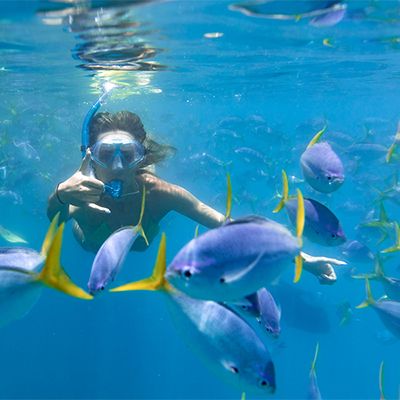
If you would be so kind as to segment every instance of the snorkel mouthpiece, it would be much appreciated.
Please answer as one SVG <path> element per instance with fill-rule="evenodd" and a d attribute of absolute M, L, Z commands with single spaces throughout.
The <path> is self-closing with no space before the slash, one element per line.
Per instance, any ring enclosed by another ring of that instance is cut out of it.
<path fill-rule="evenodd" d="M 104 184 L 104 193 L 108 194 L 109 195 L 113 198 L 120 198 L 122 194 L 122 181 L 118 180 L 113 180 Z"/>

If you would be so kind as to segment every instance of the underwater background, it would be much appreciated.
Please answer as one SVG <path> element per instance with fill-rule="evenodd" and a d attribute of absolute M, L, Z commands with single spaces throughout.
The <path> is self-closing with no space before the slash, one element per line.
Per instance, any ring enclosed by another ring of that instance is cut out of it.
<path fill-rule="evenodd" d="M 158 176 L 184 187 L 206 203 L 224 213 L 226 194 L 226 170 L 231 173 L 233 192 L 233 218 L 256 213 L 289 225 L 286 213 L 272 215 L 281 189 L 281 169 L 288 171 L 291 191 L 296 187 L 330 207 L 339 218 L 349 240 L 361 240 L 374 253 L 393 244 L 393 234 L 380 243 L 380 231 L 362 229 L 359 224 L 377 217 L 381 193 L 393 187 L 400 160 L 396 155 L 389 163 L 384 160 L 395 136 L 399 119 L 400 41 L 400 3 L 396 1 L 349 1 L 344 18 L 329 26 L 314 24 L 308 12 L 326 7 L 333 2 L 303 1 L 244 2 L 238 7 L 226 0 L 148 1 L 45 1 L 1 0 L 0 9 L 0 225 L 27 239 L 29 247 L 39 250 L 49 223 L 46 215 L 47 199 L 57 183 L 74 173 L 81 162 L 80 147 L 82 120 L 108 80 L 120 85 L 101 110 L 117 111 L 127 109 L 140 115 L 147 131 L 159 141 L 177 147 L 177 156 L 156 167 Z M 216 399 L 240 399 L 241 392 L 215 377 L 187 346 L 171 321 L 162 294 L 149 292 L 106 293 L 87 303 L 46 288 L 38 302 L 25 317 L 0 329 L 0 398 Z M 373 270 L 373 262 L 362 257 L 346 258 L 341 247 L 327 248 L 304 242 L 310 253 L 348 260 L 349 266 L 337 268 L 338 281 L 332 286 L 322 286 L 313 275 L 304 273 L 299 284 L 292 284 L 293 270 L 288 271 L 273 291 L 282 308 L 282 333 L 279 339 L 267 341 L 275 363 L 277 379 L 276 399 L 306 399 L 310 367 L 317 341 L 320 345 L 317 373 L 323 399 L 374 399 L 379 397 L 378 374 L 381 361 L 385 363 L 385 396 L 390 399 L 399 396 L 399 346 L 372 309 L 354 309 L 366 298 L 363 281 L 350 279 L 353 272 L 366 273 Z M 299 160 L 310 139 L 327 124 L 324 136 L 344 162 L 346 178 L 342 188 L 330 195 L 316 193 L 303 180 Z M 74 239 L 68 223 L 62 250 L 62 263 L 75 282 L 85 289 L 94 255 L 84 251 Z M 161 231 L 166 231 L 168 260 L 193 236 L 196 223 L 173 212 L 161 222 Z M 145 253 L 130 253 L 115 285 L 149 276 L 155 259 L 159 237 Z M 398 197 L 383 199 L 390 220 L 399 220 Z M 400 276 L 398 252 L 384 261 L 387 275 Z M 383 295 L 380 283 L 371 282 L 374 298 Z M 0 246 L 10 245 L 3 237 Z"/>

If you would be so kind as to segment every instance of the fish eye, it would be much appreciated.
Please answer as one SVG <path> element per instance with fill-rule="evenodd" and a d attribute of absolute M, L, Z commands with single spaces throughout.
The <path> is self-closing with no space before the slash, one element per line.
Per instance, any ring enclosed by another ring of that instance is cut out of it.
<path fill-rule="evenodd" d="M 270 327 L 266 327 L 267 332 L 272 333 L 272 328 Z"/>
<path fill-rule="evenodd" d="M 192 275 L 192 274 L 189 269 L 185 269 L 187 270 L 184 270 L 183 275 L 186 277 L 184 278 L 190 279 Z"/>
<path fill-rule="evenodd" d="M 233 374 L 238 374 L 239 372 L 238 368 L 234 366 L 231 366 L 230 368 L 231 372 L 235 373 Z"/>
<path fill-rule="evenodd" d="M 333 232 L 331 235 L 332 238 L 336 238 L 336 236 Z"/>
<path fill-rule="evenodd" d="M 241 305 L 241 307 L 243 310 L 247 310 L 248 307 L 245 305 Z"/>
<path fill-rule="evenodd" d="M 330 180 L 333 178 L 331 176 L 327 176 L 327 179 Z"/>
<path fill-rule="evenodd" d="M 268 386 L 268 382 L 264 379 L 263 379 L 259 381 L 259 385 L 263 387 L 267 387 Z"/>
<path fill-rule="evenodd" d="M 225 278 L 221 277 L 219 281 L 221 284 L 224 283 L 225 283 Z"/>

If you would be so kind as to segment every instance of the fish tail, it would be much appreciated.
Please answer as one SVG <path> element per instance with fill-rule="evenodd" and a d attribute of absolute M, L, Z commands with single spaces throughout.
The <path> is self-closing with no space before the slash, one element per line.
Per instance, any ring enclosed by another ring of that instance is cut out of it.
<path fill-rule="evenodd" d="M 400 251 L 400 230 L 399 226 L 397 222 L 395 222 L 395 230 L 396 238 L 395 245 L 389 248 L 385 249 L 380 252 L 384 253 L 390 253 L 398 251 Z"/>
<path fill-rule="evenodd" d="M 372 295 L 368 278 L 365 278 L 366 284 L 366 300 L 356 307 L 358 309 L 367 307 L 375 303 L 375 301 L 372 296 Z"/>
<path fill-rule="evenodd" d="M 385 277 L 384 272 L 383 265 L 379 255 L 379 252 L 375 257 L 375 259 L 374 272 L 377 278 L 383 278 Z"/>
<path fill-rule="evenodd" d="M 64 270 L 60 263 L 60 257 L 62 241 L 62 237 L 64 228 L 64 222 L 58 228 L 54 236 L 54 238 L 49 247 L 44 267 L 38 276 L 38 280 L 48 286 L 71 296 L 87 300 L 92 299 L 93 297 L 74 284 Z"/>
<path fill-rule="evenodd" d="M 311 147 L 318 142 L 323 134 L 326 130 L 327 129 L 327 125 L 325 125 L 321 130 L 316 133 L 307 146 L 306 150 L 307 149 Z"/>
<path fill-rule="evenodd" d="M 199 224 L 197 224 L 195 228 L 194 237 L 195 238 L 197 238 L 199 234 Z"/>
<path fill-rule="evenodd" d="M 227 172 L 227 195 L 226 206 L 225 221 L 229 221 L 231 217 L 232 199 L 232 191 L 231 178 L 229 172 Z"/>
<path fill-rule="evenodd" d="M 298 204 L 297 208 L 296 227 L 296 235 L 298 239 L 300 248 L 302 246 L 302 235 L 304 228 L 305 215 L 304 206 L 304 199 L 301 191 L 297 188 L 297 196 Z M 300 279 L 302 273 L 303 265 L 303 259 L 300 254 L 295 257 L 295 272 L 294 283 L 297 283 Z"/>
<path fill-rule="evenodd" d="M 380 400 L 385 400 L 384 392 L 383 389 L 384 371 L 384 362 L 382 361 L 380 365 L 379 372 L 379 386 L 380 396 Z"/>
<path fill-rule="evenodd" d="M 46 257 L 48 253 L 52 243 L 57 230 L 58 223 L 60 214 L 60 212 L 58 212 L 54 217 L 52 220 L 45 237 L 43 242 L 42 247 L 40 252 L 43 257 Z"/>
<path fill-rule="evenodd" d="M 316 362 L 318 357 L 319 349 L 319 342 L 317 342 L 314 356 L 313 360 L 311 365 L 310 374 L 315 373 Z"/>
<path fill-rule="evenodd" d="M 288 178 L 286 173 L 285 170 L 282 170 L 282 191 L 283 189 L 282 197 L 279 203 L 275 208 L 273 211 L 273 213 L 277 213 L 282 210 L 285 204 L 289 197 L 289 189 Z"/>
<path fill-rule="evenodd" d="M 129 283 L 110 290 L 111 292 L 134 291 L 143 290 L 152 291 L 164 289 L 168 290 L 169 285 L 164 277 L 166 270 L 166 236 L 163 232 L 159 247 L 156 262 L 153 271 L 152 275 L 148 278 L 138 281 Z"/>
<path fill-rule="evenodd" d="M 397 144 L 396 143 L 395 141 L 389 148 L 386 156 L 386 163 L 390 163 L 391 159 Z"/>
<path fill-rule="evenodd" d="M 147 246 L 149 246 L 149 243 L 147 237 L 143 228 L 142 223 L 145 207 L 146 193 L 146 189 L 144 184 L 143 186 L 142 197 L 140 214 L 138 224 L 137 222 L 136 228 L 137 230 L 144 239 Z"/>

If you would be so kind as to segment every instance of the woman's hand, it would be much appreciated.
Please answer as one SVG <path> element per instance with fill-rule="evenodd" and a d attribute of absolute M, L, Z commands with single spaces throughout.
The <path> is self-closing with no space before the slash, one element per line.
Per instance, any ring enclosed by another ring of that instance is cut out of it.
<path fill-rule="evenodd" d="M 337 279 L 335 271 L 333 266 L 340 266 L 347 265 L 347 263 L 343 261 L 332 258 L 312 256 L 306 253 L 301 252 L 301 256 L 304 261 L 303 267 L 317 277 L 321 284 L 331 284 L 335 283 Z"/>
<path fill-rule="evenodd" d="M 88 149 L 84 158 L 79 168 L 70 178 L 65 181 L 60 183 L 57 188 L 57 196 L 61 202 L 67 204 L 79 207 L 85 206 L 94 210 L 104 213 L 108 213 L 112 212 L 108 208 L 102 207 L 96 204 L 100 199 L 104 191 L 104 186 L 103 182 L 89 175 L 89 166 L 91 159 L 90 149 Z"/>

